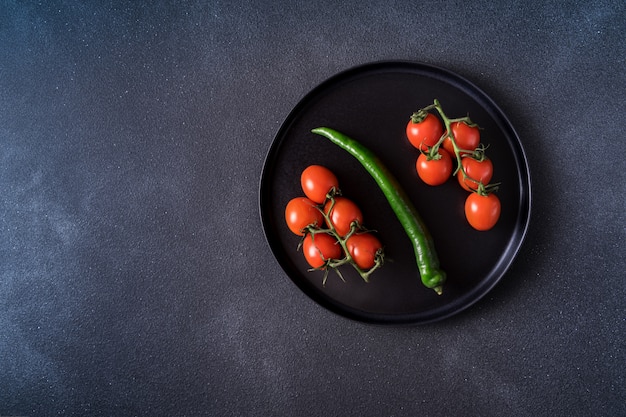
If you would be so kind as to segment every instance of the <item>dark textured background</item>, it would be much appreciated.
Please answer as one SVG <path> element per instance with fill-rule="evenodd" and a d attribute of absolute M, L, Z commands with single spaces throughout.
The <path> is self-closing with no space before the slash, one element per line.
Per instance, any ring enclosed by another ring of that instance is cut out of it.
<path fill-rule="evenodd" d="M 421 4 L 407 1 L 212 2 L 2 1 L 0 13 L 0 416 L 197 416 L 201 415 L 354 416 L 622 416 L 626 415 L 625 270 L 626 154 L 624 137 L 626 109 L 626 4 L 621 1 L 538 2 L 437 1 Z M 264 239 L 258 209 L 258 188 L 264 157 L 281 122 L 304 94 L 324 79 L 355 65 L 386 59 L 412 60 L 447 67 L 478 85 L 500 105 L 517 130 L 527 152 L 533 177 L 533 212 L 527 239 L 509 273 L 491 293 L 470 309 L 443 322 L 412 328 L 386 328 L 346 320 L 316 305 L 285 276 Z"/>

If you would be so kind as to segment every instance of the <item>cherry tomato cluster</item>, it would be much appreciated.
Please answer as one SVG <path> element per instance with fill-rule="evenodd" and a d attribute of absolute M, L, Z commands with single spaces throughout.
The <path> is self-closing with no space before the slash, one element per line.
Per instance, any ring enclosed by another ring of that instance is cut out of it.
<path fill-rule="evenodd" d="M 338 180 L 334 173 L 327 168 L 320 165 L 310 165 L 301 173 L 301 186 L 305 196 L 294 197 L 286 204 L 285 215 L 286 223 L 291 232 L 303 238 L 298 246 L 302 248 L 305 259 L 314 270 L 321 270 L 325 272 L 323 282 L 325 284 L 329 270 L 335 270 L 343 281 L 343 277 L 338 267 L 350 263 L 367 283 L 371 274 L 383 264 L 384 256 L 382 244 L 373 232 L 363 228 L 363 215 L 358 205 L 351 200 L 341 195 Z"/>
<path fill-rule="evenodd" d="M 499 198 L 493 192 L 497 191 L 498 184 L 490 184 L 493 174 L 493 162 L 485 155 L 486 147 L 481 144 L 480 128 L 467 117 L 452 119 L 445 114 L 440 103 L 436 99 L 433 104 L 423 108 L 412 114 L 406 128 L 406 134 L 410 143 L 420 151 L 416 164 L 417 173 L 421 180 L 432 187 L 446 183 L 451 176 L 455 176 L 461 187 L 470 193 L 466 200 L 464 209 L 466 218 L 471 226 L 477 230 L 483 231 L 491 229 L 497 222 L 500 216 L 501 206 Z M 432 112 L 436 111 L 439 117 Z"/>

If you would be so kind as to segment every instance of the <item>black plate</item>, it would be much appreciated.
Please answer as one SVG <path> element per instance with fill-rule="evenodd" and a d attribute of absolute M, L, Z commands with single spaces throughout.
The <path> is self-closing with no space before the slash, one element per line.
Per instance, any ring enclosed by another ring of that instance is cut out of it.
<path fill-rule="evenodd" d="M 291 112 L 279 130 L 266 158 L 260 186 L 260 204 L 261 218 L 269 245 L 284 271 L 299 288 L 324 307 L 349 318 L 380 324 L 418 324 L 442 319 L 464 310 L 485 295 L 503 276 L 515 257 L 526 233 L 530 215 L 530 177 L 526 157 L 516 132 L 497 105 L 477 87 L 459 76 L 441 68 L 410 62 L 379 62 L 350 69 L 327 80 L 306 95 Z M 365 283 L 348 265 L 343 268 L 345 284 L 332 272 L 322 287 L 323 272 L 310 272 L 301 251 L 296 250 L 300 239 L 287 229 L 284 218 L 285 206 L 290 199 L 303 194 L 300 185 L 300 172 L 310 164 L 325 165 L 337 175 L 343 195 L 355 201 L 363 211 L 365 227 L 377 230 L 384 245 L 388 262 Z M 405 128 L 411 113 L 439 99 L 448 117 L 467 116 L 482 127 L 481 141 L 489 146 L 487 153 L 494 163 L 494 182 L 502 182 L 498 194 L 503 208 L 499 223 L 489 232 L 477 232 L 468 225 L 463 210 L 466 193 L 454 179 L 439 187 L 426 186 L 418 178 L 414 165 L 419 152 L 411 146 L 405 136 Z M 309 130 L 321 126 L 331 127 L 358 140 L 375 152 L 400 182 L 422 216 L 433 237 L 442 267 L 449 275 L 442 296 L 422 286 L 410 242 L 375 182 L 351 155 Z"/>

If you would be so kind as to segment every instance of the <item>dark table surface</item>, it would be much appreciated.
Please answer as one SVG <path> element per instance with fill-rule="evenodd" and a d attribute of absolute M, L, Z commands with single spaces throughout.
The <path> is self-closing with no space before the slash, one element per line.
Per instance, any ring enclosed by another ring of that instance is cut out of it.
<path fill-rule="evenodd" d="M 352 416 L 626 416 L 625 291 L 626 131 L 626 4 L 620 1 L 547 2 L 436 1 L 421 5 L 414 2 L 202 2 L 198 1 L 158 2 L 3 2 L 0 15 L 0 416 L 197 416 L 201 415 Z M 440 322 L 414 327 L 377 326 L 347 319 L 317 305 L 288 278 L 266 243 L 259 214 L 259 184 L 264 158 L 282 121 L 305 94 L 328 77 L 353 66 L 381 60 L 406 60 L 442 66 L 474 82 L 498 103 L 516 129 L 526 151 L 533 180 L 533 210 L 526 240 L 507 274 L 490 293 L 466 311 Z"/>

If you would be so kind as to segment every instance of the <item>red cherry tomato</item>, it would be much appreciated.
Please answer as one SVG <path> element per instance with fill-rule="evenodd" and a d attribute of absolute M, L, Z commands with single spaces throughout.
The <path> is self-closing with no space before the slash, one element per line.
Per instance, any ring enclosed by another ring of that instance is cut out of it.
<path fill-rule="evenodd" d="M 338 189 L 338 180 L 334 173 L 325 167 L 318 165 L 311 165 L 304 170 L 301 175 L 301 185 L 305 195 L 314 202 L 320 204 L 325 202 L 328 192 L 333 188 Z"/>
<path fill-rule="evenodd" d="M 321 225 L 324 219 L 321 211 L 317 208 L 315 203 L 306 197 L 296 197 L 289 201 L 285 210 L 285 217 L 288 228 L 296 235 L 303 236 L 304 234 L 303 230 L 309 225 Z"/>
<path fill-rule="evenodd" d="M 303 249 L 304 257 L 311 267 L 316 268 L 320 268 L 324 266 L 329 259 L 340 259 L 342 256 L 342 248 L 336 239 L 331 235 L 324 233 L 317 233 L 315 234 L 307 234 L 303 241 Z"/>
<path fill-rule="evenodd" d="M 461 161 L 464 170 L 468 177 L 464 177 L 460 169 L 457 174 L 457 178 L 459 183 L 466 191 L 478 190 L 478 184 L 481 183 L 487 186 L 493 175 L 493 165 L 490 159 L 485 157 L 482 161 L 477 160 L 471 157 L 464 157 Z"/>
<path fill-rule="evenodd" d="M 427 151 L 429 146 L 431 147 L 436 144 L 443 134 L 443 129 L 442 124 L 436 116 L 430 113 L 428 113 L 426 117 L 420 122 L 414 123 L 412 119 L 408 122 L 406 129 L 406 134 L 409 141 L 415 148 Z"/>
<path fill-rule="evenodd" d="M 456 142 L 458 148 L 466 151 L 460 153 L 462 154 L 469 153 L 475 150 L 480 144 L 480 132 L 478 126 L 470 126 L 464 122 L 453 122 L 451 125 L 451 130 Z M 455 155 L 454 148 L 451 140 L 448 136 L 443 142 L 443 146 L 451 155 Z"/>
<path fill-rule="evenodd" d="M 467 197 L 465 204 L 465 215 L 470 225 L 477 230 L 484 231 L 491 229 L 497 222 L 500 216 L 501 210 L 501 204 L 499 198 L 494 194 L 483 195 L 473 192 Z"/>
<path fill-rule="evenodd" d="M 334 198 L 334 204 L 331 209 L 332 200 L 329 200 L 324 207 L 324 212 L 329 216 L 330 220 L 336 231 L 342 237 L 346 235 L 350 232 L 352 223 L 356 220 L 359 224 L 363 224 L 363 216 L 359 207 L 352 201 L 347 198 L 339 196 Z"/>
<path fill-rule="evenodd" d="M 428 185 L 435 186 L 445 183 L 451 177 L 453 164 L 449 153 L 444 149 L 438 148 L 438 154 L 440 155 L 439 159 L 431 159 L 429 160 L 427 155 L 422 153 L 418 158 L 416 162 L 416 169 L 419 177 Z"/>
<path fill-rule="evenodd" d="M 354 234 L 347 239 L 346 244 L 349 253 L 357 266 L 363 270 L 367 270 L 375 266 L 377 253 L 382 249 L 382 244 L 374 235 L 368 232 Z"/>

